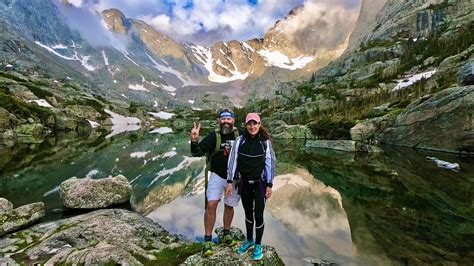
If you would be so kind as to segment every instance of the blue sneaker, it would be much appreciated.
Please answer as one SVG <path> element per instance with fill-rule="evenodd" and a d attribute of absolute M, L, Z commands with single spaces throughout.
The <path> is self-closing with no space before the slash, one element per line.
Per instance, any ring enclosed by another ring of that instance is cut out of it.
<path fill-rule="evenodd" d="M 251 248 L 254 246 L 254 242 L 252 239 L 251 241 L 245 240 L 241 246 L 237 249 L 237 253 L 240 254 L 242 254 L 246 252 Z"/>
<path fill-rule="evenodd" d="M 256 244 L 258 245 L 255 245 L 253 252 L 253 258 L 254 260 L 258 260 L 262 259 L 263 256 L 262 247 L 260 244 Z"/>

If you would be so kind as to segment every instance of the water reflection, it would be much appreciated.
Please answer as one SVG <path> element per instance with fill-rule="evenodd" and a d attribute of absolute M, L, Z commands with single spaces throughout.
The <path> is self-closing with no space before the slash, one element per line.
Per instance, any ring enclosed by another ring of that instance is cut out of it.
<path fill-rule="evenodd" d="M 304 150 L 304 142 L 275 142 L 278 164 L 273 197 L 267 202 L 264 242 L 274 246 L 285 262 L 291 265 L 305 264 L 304 258 L 325 259 L 339 264 L 384 265 L 451 263 L 471 265 L 474 259 L 474 159 L 449 154 L 386 147 L 383 155 L 372 155 L 338 152 L 327 150 Z M 0 149 L 0 195 L 10 200 L 17 206 L 37 201 L 45 202 L 48 215 L 44 220 L 61 218 L 63 214 L 57 186 L 71 176 L 99 178 L 120 174 L 127 176 L 133 188 L 131 203 L 132 208 L 153 218 L 172 232 L 193 237 L 202 237 L 204 198 L 203 177 L 204 159 L 189 157 L 189 137 L 186 133 L 149 134 L 145 128 L 130 133 L 105 139 L 108 133 L 99 132 L 86 138 L 69 137 L 48 139 L 41 144 L 21 145 Z M 459 173 L 441 168 L 425 157 L 435 157 L 447 162 L 459 163 Z M 244 228 L 243 209 L 240 205 L 236 210 L 234 226 Z M 222 205 L 218 213 L 217 227 L 222 225 Z"/>
<path fill-rule="evenodd" d="M 341 197 L 337 191 L 324 185 L 303 169 L 297 169 L 292 173 L 280 175 L 275 178 L 273 197 L 267 201 L 265 217 L 265 226 L 264 243 L 275 247 L 284 261 L 289 265 L 298 265 L 306 262 L 302 259 L 306 257 L 324 258 L 337 263 L 343 264 L 351 261 L 352 253 L 352 245 L 348 220 L 341 203 Z M 157 209 L 148 216 L 172 232 L 186 235 L 192 238 L 201 238 L 203 233 L 203 218 L 204 208 L 203 182 L 196 182 L 193 189 L 199 193 L 193 193 L 186 197 L 181 197 L 172 202 Z M 235 210 L 234 226 L 244 229 L 244 215 L 243 208 L 240 204 Z M 223 208 L 221 203 L 217 216 L 216 227 L 222 226 L 222 214 Z"/>

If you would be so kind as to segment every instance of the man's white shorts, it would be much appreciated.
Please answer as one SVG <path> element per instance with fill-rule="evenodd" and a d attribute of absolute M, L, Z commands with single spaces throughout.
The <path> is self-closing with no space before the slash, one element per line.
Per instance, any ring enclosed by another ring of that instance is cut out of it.
<path fill-rule="evenodd" d="M 207 195 L 207 199 L 210 200 L 221 200 L 223 193 L 224 195 L 225 194 L 225 190 L 227 185 L 227 180 L 220 177 L 216 174 L 212 172 L 211 171 L 208 182 Z M 234 207 L 238 205 L 240 199 L 240 195 L 238 193 L 234 188 L 231 196 L 224 196 L 224 203 L 229 206 Z"/>

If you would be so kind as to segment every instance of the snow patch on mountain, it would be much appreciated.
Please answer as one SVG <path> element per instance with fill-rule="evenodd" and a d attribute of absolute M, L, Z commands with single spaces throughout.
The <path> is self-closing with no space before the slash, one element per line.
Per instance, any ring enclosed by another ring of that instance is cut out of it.
<path fill-rule="evenodd" d="M 437 68 L 433 70 L 424 72 L 413 75 L 400 80 L 397 80 L 398 83 L 397 84 L 393 89 L 393 91 L 399 90 L 406 87 L 410 86 L 416 82 L 422 79 L 428 79 L 434 74 L 437 72 Z"/>
<path fill-rule="evenodd" d="M 166 85 L 162 84 L 161 87 L 165 90 L 169 92 L 175 92 L 176 90 L 176 88 L 170 85 Z"/>
<path fill-rule="evenodd" d="M 169 73 L 175 75 L 177 78 L 183 82 L 183 85 L 181 86 L 187 86 L 200 85 L 198 84 L 197 84 L 191 80 L 189 80 L 180 72 L 172 68 L 165 60 L 161 59 L 162 61 L 168 65 L 169 66 L 165 66 L 161 64 L 160 64 L 155 60 L 148 54 L 146 54 L 150 60 L 154 65 L 155 68 L 161 72 L 165 73 Z"/>
<path fill-rule="evenodd" d="M 63 55 L 57 52 L 51 47 L 41 43 L 42 42 L 36 41 L 35 42 L 36 44 L 50 52 L 57 56 L 66 60 L 73 61 L 79 61 L 86 70 L 90 71 L 94 71 L 96 68 L 88 63 L 90 56 L 82 56 L 78 55 L 77 51 L 74 51 L 74 55 L 72 57 L 66 56 Z"/>
<path fill-rule="evenodd" d="M 121 52 L 124 56 L 124 57 L 130 61 L 137 66 L 141 66 L 139 64 L 134 61 L 134 60 L 130 58 L 128 51 L 124 50 L 120 50 Z"/>
<path fill-rule="evenodd" d="M 68 47 L 62 44 L 58 44 L 57 45 L 53 45 L 50 47 L 56 50 L 57 49 L 67 49 Z"/>
<path fill-rule="evenodd" d="M 304 68 L 306 65 L 314 60 L 314 57 L 310 56 L 301 56 L 293 58 L 289 58 L 281 52 L 277 51 L 271 51 L 264 49 L 258 51 L 258 54 L 262 56 L 265 60 L 267 62 L 267 66 L 274 66 L 291 70 L 294 70 Z"/>
<path fill-rule="evenodd" d="M 102 49 L 102 53 L 105 65 L 108 66 L 109 64 L 109 62 L 104 49 L 103 51 Z"/>
<path fill-rule="evenodd" d="M 242 44 L 244 47 L 245 48 L 248 50 L 252 51 L 250 52 L 255 52 L 255 50 L 249 45 L 245 42 L 242 43 Z"/>
<path fill-rule="evenodd" d="M 30 102 L 35 102 L 37 104 L 42 107 L 52 108 L 54 107 L 50 105 L 47 101 L 43 99 L 38 99 L 40 100 L 30 100 L 26 102 L 32 103 Z"/>
<path fill-rule="evenodd" d="M 129 84 L 128 89 L 138 91 L 144 91 L 149 92 L 149 90 L 145 88 L 142 84 Z"/>
<path fill-rule="evenodd" d="M 222 64 L 219 60 L 215 63 L 225 68 L 233 75 L 229 77 L 223 76 L 218 74 L 213 71 L 213 61 L 212 54 L 210 48 L 205 47 L 197 45 L 190 46 L 196 57 L 204 66 L 209 73 L 208 78 L 209 81 L 219 83 L 223 83 L 232 81 L 237 80 L 245 80 L 248 76 L 248 72 L 244 73 L 237 71 L 236 65 L 229 58 L 229 60 L 234 66 L 235 71 L 232 71 Z"/>

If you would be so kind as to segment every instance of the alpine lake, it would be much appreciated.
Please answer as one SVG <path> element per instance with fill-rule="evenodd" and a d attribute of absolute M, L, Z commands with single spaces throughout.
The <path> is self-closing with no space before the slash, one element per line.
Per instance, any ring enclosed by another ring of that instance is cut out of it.
<path fill-rule="evenodd" d="M 277 163 L 277 176 L 274 182 L 274 192 L 266 205 L 263 244 L 274 246 L 286 265 L 311 265 L 323 261 L 344 265 L 381 265 L 432 264 L 471 265 L 474 261 L 474 158 L 431 151 L 385 146 L 382 154 L 349 153 L 330 150 L 305 148 L 304 141 L 286 140 L 274 140 Z M 120 206 L 143 214 L 162 225 L 171 233 L 183 235 L 194 240 L 203 241 L 204 171 L 205 159 L 191 157 L 188 132 L 169 132 L 169 130 L 142 129 L 113 136 L 105 131 L 94 132 L 88 137 L 59 135 L 36 144 L 18 144 L 0 147 L 0 196 L 12 201 L 15 207 L 38 201 L 45 202 L 46 215 L 40 222 L 54 220 L 79 214 L 62 206 L 58 189 L 61 182 L 73 176 L 99 178 L 121 174 L 127 177 L 134 189 L 130 204 Z M 441 168 L 425 157 L 436 157 L 444 161 L 460 163 L 458 172 Z M 235 211 L 233 226 L 245 230 L 243 206 L 239 204 Z M 222 226 L 222 202 L 219 206 L 215 228 Z"/>

